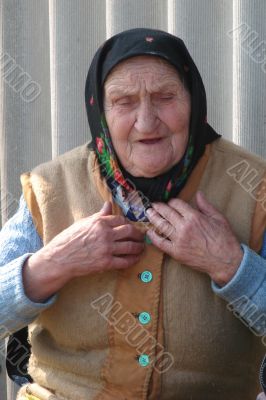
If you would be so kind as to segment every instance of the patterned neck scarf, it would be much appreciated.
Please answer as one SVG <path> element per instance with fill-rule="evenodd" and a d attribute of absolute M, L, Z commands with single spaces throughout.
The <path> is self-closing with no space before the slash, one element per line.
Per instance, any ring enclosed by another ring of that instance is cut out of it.
<path fill-rule="evenodd" d="M 199 72 L 182 40 L 166 32 L 151 29 L 137 28 L 117 34 L 106 41 L 97 51 L 92 61 L 87 77 L 85 93 L 86 108 L 92 137 L 90 147 L 96 152 L 102 176 L 106 181 L 114 200 L 121 208 L 125 216 L 133 221 L 146 221 L 145 210 L 150 207 L 150 201 L 161 201 L 166 202 L 170 199 L 177 196 L 185 184 L 193 169 L 204 152 L 206 144 L 210 143 L 220 137 L 206 121 L 206 96 L 204 86 Z M 103 85 L 108 74 L 118 63 L 129 58 L 141 55 L 149 55 L 161 57 L 175 67 L 179 75 L 183 80 L 190 93 L 191 101 L 191 110 L 188 145 L 181 160 L 167 172 L 155 178 L 136 178 L 122 167 L 115 153 L 103 110 Z"/>

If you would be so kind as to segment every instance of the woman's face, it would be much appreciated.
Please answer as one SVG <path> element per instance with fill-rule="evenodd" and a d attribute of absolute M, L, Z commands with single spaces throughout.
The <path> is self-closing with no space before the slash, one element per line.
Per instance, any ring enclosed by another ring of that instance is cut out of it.
<path fill-rule="evenodd" d="M 180 79 L 174 67 L 162 59 L 154 56 L 137 56 L 120 63 L 114 68 L 107 78 L 104 87 L 104 107 L 106 119 L 115 151 L 123 167 L 132 175 L 138 177 L 155 177 L 167 171 L 181 159 L 186 149 L 189 133 L 190 109 L 190 96 Z"/>

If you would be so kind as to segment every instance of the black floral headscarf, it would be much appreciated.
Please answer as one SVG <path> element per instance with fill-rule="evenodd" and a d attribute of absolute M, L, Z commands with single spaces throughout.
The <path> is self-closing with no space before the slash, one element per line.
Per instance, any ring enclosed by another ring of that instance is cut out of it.
<path fill-rule="evenodd" d="M 125 215 L 132 220 L 146 220 L 145 209 L 150 206 L 150 201 L 168 201 L 171 197 L 176 197 L 184 186 L 193 169 L 204 152 L 206 144 L 210 143 L 220 137 L 207 122 L 206 92 L 201 77 L 197 68 L 182 40 L 166 32 L 152 29 L 138 28 L 122 32 L 110 38 L 98 49 L 91 63 L 86 82 L 85 95 L 86 107 L 92 138 L 90 145 L 96 152 L 102 175 L 112 193 L 114 199 L 121 207 Z M 190 93 L 191 101 L 191 110 L 188 145 L 182 158 L 177 164 L 164 174 L 154 178 L 135 178 L 121 166 L 113 147 L 111 138 L 105 118 L 103 104 L 103 87 L 106 77 L 115 66 L 122 61 L 132 57 L 141 55 L 149 55 L 161 57 L 176 68 L 179 75 L 184 81 Z"/>

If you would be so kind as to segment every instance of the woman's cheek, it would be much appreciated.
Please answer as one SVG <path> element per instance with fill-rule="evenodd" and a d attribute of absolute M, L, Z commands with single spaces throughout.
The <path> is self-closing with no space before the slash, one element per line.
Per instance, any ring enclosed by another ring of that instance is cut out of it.
<path fill-rule="evenodd" d="M 174 132 L 183 132 L 187 128 L 188 130 L 189 124 L 189 117 L 186 113 L 181 111 L 180 109 L 179 112 L 169 114 L 168 120 L 167 118 L 169 128 Z"/>
<path fill-rule="evenodd" d="M 123 118 L 120 118 L 119 123 L 119 127 L 120 137 L 126 140 L 130 140 L 132 136 L 134 133 L 134 118 L 128 113 L 124 115 Z"/>

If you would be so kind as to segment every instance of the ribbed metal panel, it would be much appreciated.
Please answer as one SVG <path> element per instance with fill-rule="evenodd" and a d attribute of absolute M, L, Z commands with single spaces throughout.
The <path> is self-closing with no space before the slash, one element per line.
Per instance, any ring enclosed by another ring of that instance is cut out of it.
<path fill-rule="evenodd" d="M 247 0 L 235 0 L 233 11 L 233 39 L 234 43 L 233 50 L 233 85 L 234 89 L 233 106 L 233 140 L 250 150 L 264 157 L 266 156 L 266 49 L 266 2 L 262 0 L 251 1 Z"/>
<path fill-rule="evenodd" d="M 2 2 L 2 25 L 1 74 L 2 86 L 1 101 L 2 105 L 1 122 L 1 183 L 2 215 L 3 221 L 14 211 L 14 207 L 9 205 L 12 194 L 16 200 L 20 192 L 19 173 L 28 170 L 38 163 L 51 157 L 51 114 L 50 91 L 49 31 L 47 23 L 49 15 L 47 2 L 40 0 L 28 0 L 24 2 L 15 0 L 10 0 Z M 40 91 L 39 95 L 36 99 L 29 97 L 23 89 L 23 83 L 19 84 L 19 76 L 24 80 L 29 79 L 39 85 Z M 9 64 L 4 65 L 4 61 L 9 60 Z"/>
<path fill-rule="evenodd" d="M 186 44 L 202 76 L 206 89 L 208 104 L 208 119 L 215 129 L 222 133 L 226 138 L 231 139 L 232 133 L 232 40 L 226 35 L 227 31 L 231 29 L 232 23 L 232 0 L 221 0 L 217 1 L 209 0 L 200 1 L 190 0 L 169 0 L 168 18 L 169 30 L 172 33 L 182 38 Z"/>
<path fill-rule="evenodd" d="M 84 98 L 84 85 L 88 68 L 92 57 L 96 50 L 106 38 L 105 7 L 105 0 L 81 0 L 77 1 L 69 0 L 49 0 L 49 24 L 50 28 L 51 88 L 51 119 L 52 127 L 51 131 L 52 139 L 52 150 L 53 156 L 64 152 L 89 140 L 89 130 L 85 111 Z"/>
<path fill-rule="evenodd" d="M 167 0 L 116 0 L 106 0 L 106 22 L 107 38 L 123 30 L 138 27 L 147 27 L 165 30 L 167 30 L 167 9 L 168 7 Z"/>

